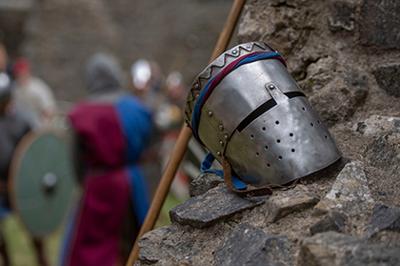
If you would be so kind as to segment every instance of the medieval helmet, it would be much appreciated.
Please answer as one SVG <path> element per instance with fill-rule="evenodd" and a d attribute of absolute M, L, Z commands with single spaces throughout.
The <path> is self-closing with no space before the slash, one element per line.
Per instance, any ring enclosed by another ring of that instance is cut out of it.
<path fill-rule="evenodd" d="M 223 53 L 203 70 L 195 79 L 188 97 L 185 113 L 186 121 L 192 129 L 194 135 L 212 154 L 221 163 L 228 162 L 234 173 L 244 182 L 255 186 L 274 185 L 282 185 L 320 170 L 332 164 L 341 157 L 334 140 L 315 111 L 311 107 L 305 95 L 288 72 L 284 61 L 280 54 L 264 43 L 256 42 L 251 42 L 239 45 Z"/>

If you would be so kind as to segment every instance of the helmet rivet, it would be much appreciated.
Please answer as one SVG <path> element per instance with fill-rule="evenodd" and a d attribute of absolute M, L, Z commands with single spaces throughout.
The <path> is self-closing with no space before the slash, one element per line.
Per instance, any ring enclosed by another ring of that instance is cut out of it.
<path fill-rule="evenodd" d="M 210 117 L 214 114 L 213 113 L 212 111 L 209 111 L 208 114 Z"/>
<path fill-rule="evenodd" d="M 268 85 L 268 89 L 273 90 L 275 89 L 275 86 L 273 84 L 269 84 L 271 85 Z"/>
<path fill-rule="evenodd" d="M 221 154 L 220 150 L 219 152 L 218 150 L 217 155 L 220 156 Z"/>
<path fill-rule="evenodd" d="M 199 88 L 199 84 L 197 82 L 194 86 L 195 89 L 198 89 Z"/>
<path fill-rule="evenodd" d="M 220 131 L 223 131 L 224 129 L 224 127 L 221 123 L 219 126 Z"/>
<path fill-rule="evenodd" d="M 222 147 L 224 144 L 224 143 L 221 139 L 219 142 Z"/>
<path fill-rule="evenodd" d="M 225 139 L 228 139 L 228 135 L 226 133 L 224 136 Z"/>
<path fill-rule="evenodd" d="M 236 55 L 238 51 L 236 49 L 232 51 L 232 54 Z"/>

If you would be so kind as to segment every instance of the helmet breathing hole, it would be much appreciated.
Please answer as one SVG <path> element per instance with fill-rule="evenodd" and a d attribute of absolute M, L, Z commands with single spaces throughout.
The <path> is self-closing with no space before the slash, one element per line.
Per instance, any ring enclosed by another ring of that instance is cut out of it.
<path fill-rule="evenodd" d="M 267 167 L 270 167 L 271 166 L 270 163 L 267 163 Z"/>
<path fill-rule="evenodd" d="M 295 134 L 291 133 L 289 135 L 290 137 L 294 137 L 292 136 Z"/>
<path fill-rule="evenodd" d="M 258 157 L 260 155 L 259 152 L 256 152 L 256 156 Z"/>
<path fill-rule="evenodd" d="M 263 147 L 267 150 L 269 148 L 268 145 L 266 145 Z"/>
<path fill-rule="evenodd" d="M 277 119 L 277 121 L 275 121 L 275 124 L 278 125 L 280 123 Z"/>
<path fill-rule="evenodd" d="M 320 124 L 320 120 L 317 120 L 317 123 Z"/>
<path fill-rule="evenodd" d="M 278 159 L 281 160 L 282 160 L 283 157 L 282 156 L 278 156 Z"/>
<path fill-rule="evenodd" d="M 262 127 L 262 130 L 265 131 L 267 129 L 264 127 Z"/>
<path fill-rule="evenodd" d="M 295 152 L 295 149 L 293 148 L 292 147 L 291 152 Z"/>
<path fill-rule="evenodd" d="M 279 143 L 282 141 L 279 139 L 276 140 L 278 144 Z"/>
<path fill-rule="evenodd" d="M 302 110 L 305 111 L 305 107 L 302 107 Z"/>
<path fill-rule="evenodd" d="M 329 138 L 327 137 L 329 136 L 325 135 L 325 139 Z"/>
<path fill-rule="evenodd" d="M 250 136 L 251 139 L 254 139 L 254 135 L 252 133 Z"/>
<path fill-rule="evenodd" d="M 310 126 L 313 127 L 315 125 L 312 123 L 310 123 Z"/>

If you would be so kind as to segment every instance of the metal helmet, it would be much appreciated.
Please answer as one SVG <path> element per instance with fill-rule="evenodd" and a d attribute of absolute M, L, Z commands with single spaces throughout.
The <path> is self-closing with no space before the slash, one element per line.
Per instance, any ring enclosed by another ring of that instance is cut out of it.
<path fill-rule="evenodd" d="M 144 90 L 150 81 L 152 73 L 151 66 L 149 61 L 142 59 L 138 59 L 131 67 L 131 72 L 132 82 L 135 87 L 139 90 Z"/>
<path fill-rule="evenodd" d="M 206 146 L 219 162 L 224 163 L 228 162 L 236 175 L 243 181 L 254 186 L 273 185 L 282 185 L 320 170 L 337 161 L 341 156 L 331 135 L 309 103 L 306 97 L 286 69 L 285 62 L 278 52 L 263 43 L 252 42 L 239 45 L 225 52 L 216 59 L 197 76 L 187 99 L 187 104 L 185 112 L 186 120 L 192 130 L 195 137 Z"/>

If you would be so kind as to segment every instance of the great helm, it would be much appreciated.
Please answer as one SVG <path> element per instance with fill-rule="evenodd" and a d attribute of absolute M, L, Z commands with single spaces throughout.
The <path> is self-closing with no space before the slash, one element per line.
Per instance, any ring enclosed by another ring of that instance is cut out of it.
<path fill-rule="evenodd" d="M 192 128 L 193 134 L 215 157 L 218 161 L 222 163 L 227 161 L 236 175 L 244 182 L 255 186 L 272 185 L 282 185 L 320 170 L 337 161 L 341 156 L 331 135 L 309 103 L 304 94 L 288 72 L 284 61 L 278 52 L 263 43 L 257 42 L 252 42 L 239 45 L 223 53 L 200 73 L 195 80 L 188 96 L 185 114 L 188 125 Z"/>

